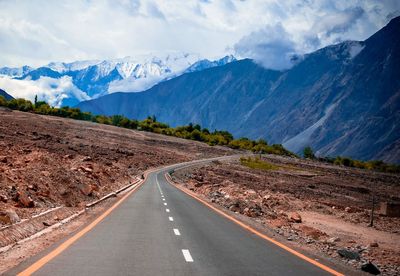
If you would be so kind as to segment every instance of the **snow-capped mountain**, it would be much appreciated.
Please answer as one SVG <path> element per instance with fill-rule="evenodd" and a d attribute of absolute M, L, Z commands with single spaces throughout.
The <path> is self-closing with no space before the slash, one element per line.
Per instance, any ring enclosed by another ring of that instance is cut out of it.
<path fill-rule="evenodd" d="M 83 98 L 96 98 L 109 93 L 118 92 L 139 92 L 148 89 L 161 81 L 175 77 L 185 73 L 203 70 L 211 67 L 220 66 L 235 60 L 234 56 L 227 56 L 221 59 L 213 61 L 205 59 L 201 59 L 199 55 L 184 53 L 169 53 L 161 56 L 145 55 L 133 57 L 127 57 L 118 59 L 77 61 L 69 63 L 61 62 L 52 62 L 47 65 L 36 68 L 25 66 L 18 68 L 10 68 L 6 67 L 0 68 L 0 85 L 5 82 L 9 81 L 14 83 L 20 81 L 19 85 L 24 84 L 25 90 L 24 96 L 26 97 L 26 90 L 29 90 L 29 86 L 36 87 L 28 97 L 32 98 L 37 94 L 45 100 L 60 99 L 57 95 L 51 95 L 54 97 L 49 97 L 40 91 L 43 87 L 43 83 L 51 80 L 51 87 L 56 85 L 53 79 L 59 80 L 63 78 L 63 83 L 70 81 L 72 84 L 65 87 L 74 87 L 75 92 L 71 93 L 57 89 L 56 90 L 63 93 L 62 102 L 49 102 L 53 105 L 58 106 L 68 104 L 76 104 Z M 15 90 L 9 82 L 5 85 L 14 96 L 18 97 L 17 85 Z M 77 98 L 74 96 L 78 90 L 81 91 L 82 97 Z"/>

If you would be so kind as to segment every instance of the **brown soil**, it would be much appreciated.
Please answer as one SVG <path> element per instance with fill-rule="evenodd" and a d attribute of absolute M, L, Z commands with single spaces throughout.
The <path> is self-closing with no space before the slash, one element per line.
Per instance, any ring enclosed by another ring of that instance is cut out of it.
<path fill-rule="evenodd" d="M 172 176 L 175 181 L 184 185 L 210 201 L 220 205 L 233 212 L 245 215 L 273 230 L 291 243 L 306 246 L 310 252 L 320 252 L 326 256 L 336 258 L 358 268 L 367 260 L 376 264 L 384 275 L 400 275 L 400 218 L 393 218 L 375 215 L 374 227 L 368 227 L 373 194 L 377 202 L 398 202 L 400 193 L 400 176 L 355 169 L 345 168 L 323 163 L 268 155 L 262 158 L 273 165 L 271 170 L 252 169 L 241 165 L 239 161 L 217 162 L 199 167 L 176 171 Z M 361 253 L 361 261 L 349 260 L 338 256 L 337 250 L 344 248 Z M 294 219 L 299 214 L 301 218 L 302 223 L 295 223 Z"/>

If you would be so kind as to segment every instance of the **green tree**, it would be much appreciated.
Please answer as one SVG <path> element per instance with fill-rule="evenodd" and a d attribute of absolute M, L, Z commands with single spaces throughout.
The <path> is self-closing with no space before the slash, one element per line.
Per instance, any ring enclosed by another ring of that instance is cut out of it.
<path fill-rule="evenodd" d="M 304 158 L 311 159 L 315 159 L 315 156 L 313 151 L 311 147 L 309 146 L 308 146 L 304 148 L 303 153 Z"/>

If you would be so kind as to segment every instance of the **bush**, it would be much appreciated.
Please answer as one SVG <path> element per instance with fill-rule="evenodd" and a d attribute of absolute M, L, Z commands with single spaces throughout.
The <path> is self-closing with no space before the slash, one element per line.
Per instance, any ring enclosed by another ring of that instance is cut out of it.
<path fill-rule="evenodd" d="M 309 159 L 315 159 L 315 156 L 313 151 L 311 147 L 308 146 L 304 148 L 303 153 L 303 157 Z"/>

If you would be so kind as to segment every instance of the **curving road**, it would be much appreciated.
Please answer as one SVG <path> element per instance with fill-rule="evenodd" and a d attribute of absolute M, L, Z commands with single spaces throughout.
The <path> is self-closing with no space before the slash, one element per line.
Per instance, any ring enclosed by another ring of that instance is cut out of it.
<path fill-rule="evenodd" d="M 145 183 L 93 228 L 57 255 L 52 250 L 53 257 L 49 257 L 45 262 L 37 263 L 43 254 L 27 261 L 5 274 L 14 275 L 21 272 L 28 274 L 34 271 L 33 275 L 179 275 L 331 275 L 328 272 L 300 258 L 246 230 L 237 224 L 219 214 L 167 182 L 164 175 L 167 171 L 189 165 L 185 163 L 158 170 L 149 174 Z"/>

